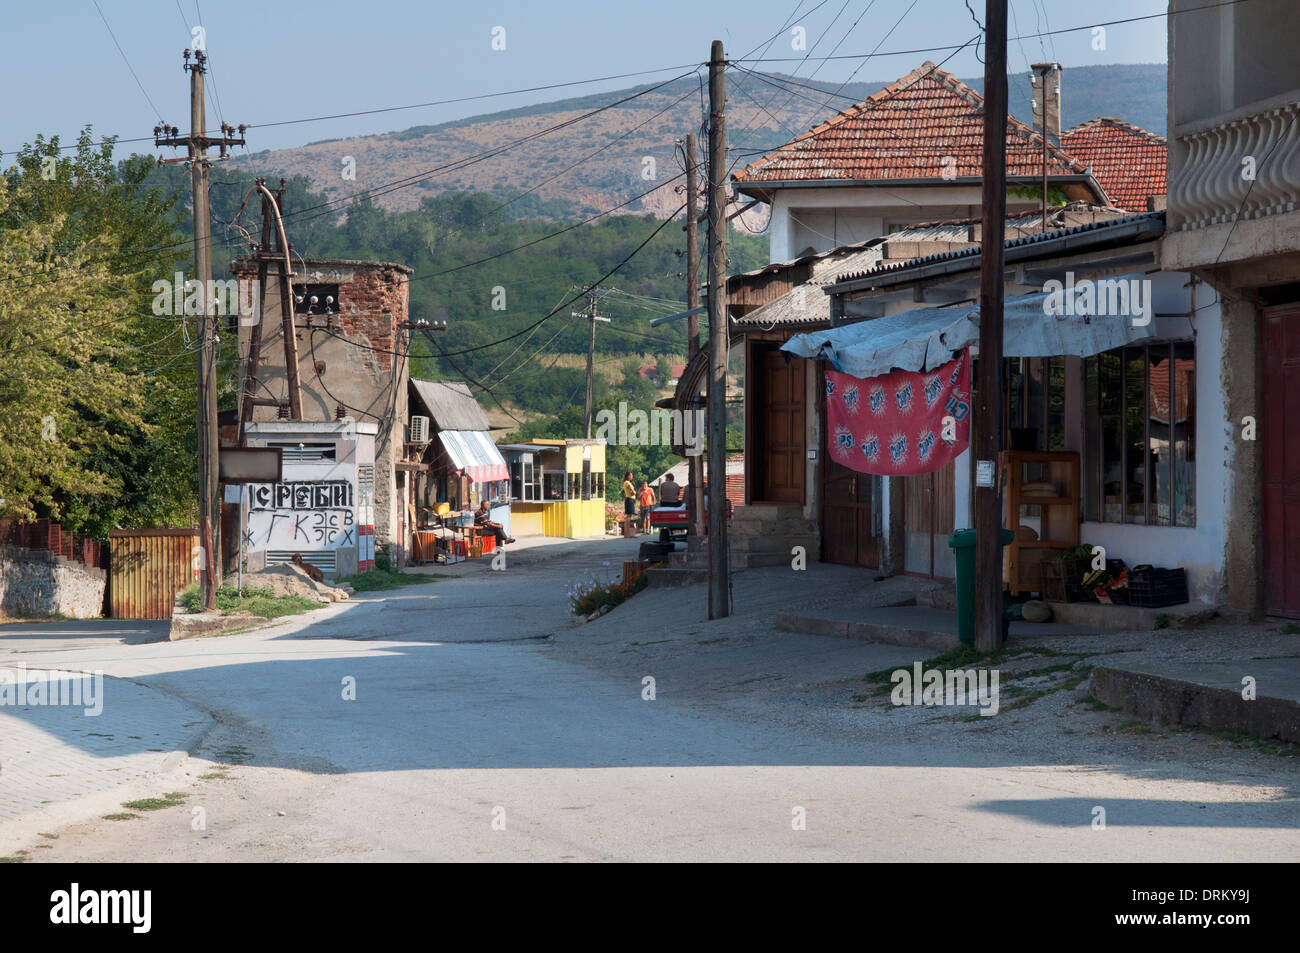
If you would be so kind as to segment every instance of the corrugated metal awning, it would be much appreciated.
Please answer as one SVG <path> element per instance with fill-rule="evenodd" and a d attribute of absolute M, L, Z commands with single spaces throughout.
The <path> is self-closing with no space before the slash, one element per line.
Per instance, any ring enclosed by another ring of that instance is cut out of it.
<path fill-rule="evenodd" d="M 916 372 L 930 371 L 952 359 L 953 352 L 979 343 L 979 307 L 971 305 L 948 308 L 924 308 L 824 330 L 794 335 L 781 349 L 800 357 L 828 360 L 837 370 L 861 379 L 887 374 L 894 368 Z M 1149 297 L 1136 309 L 1125 309 L 1125 313 L 1086 315 L 1067 298 L 1077 293 L 1073 290 L 1007 296 L 1004 308 L 1004 357 L 1088 356 L 1148 339 L 1191 339 L 1190 324 L 1184 320 L 1171 328 L 1169 320 L 1153 320 Z M 1124 279 L 1141 280 L 1143 276 L 1128 276 Z"/>
<path fill-rule="evenodd" d="M 439 432 L 438 437 L 450 456 L 454 466 L 468 475 L 472 482 L 479 483 L 508 479 L 508 471 L 504 459 L 485 431 L 458 431 L 444 430 Z"/>

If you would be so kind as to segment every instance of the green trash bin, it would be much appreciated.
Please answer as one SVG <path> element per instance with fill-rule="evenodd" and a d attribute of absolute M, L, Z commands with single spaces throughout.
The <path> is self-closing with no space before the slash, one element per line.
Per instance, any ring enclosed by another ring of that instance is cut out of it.
<path fill-rule="evenodd" d="M 956 592 L 959 642 L 963 645 L 974 646 L 975 637 L 975 606 L 974 591 L 976 532 L 973 528 L 954 531 L 947 543 L 954 551 L 956 566 Z M 1001 535 L 1003 548 L 1014 539 L 1014 532 L 1003 529 Z"/>

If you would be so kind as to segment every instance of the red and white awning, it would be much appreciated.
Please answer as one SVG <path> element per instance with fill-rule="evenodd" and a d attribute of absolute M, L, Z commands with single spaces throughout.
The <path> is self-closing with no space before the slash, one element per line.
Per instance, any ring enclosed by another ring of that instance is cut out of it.
<path fill-rule="evenodd" d="M 485 431 L 444 431 L 439 432 L 438 436 L 456 468 L 469 476 L 472 482 L 481 483 L 508 479 L 508 470 L 504 459 Z"/>

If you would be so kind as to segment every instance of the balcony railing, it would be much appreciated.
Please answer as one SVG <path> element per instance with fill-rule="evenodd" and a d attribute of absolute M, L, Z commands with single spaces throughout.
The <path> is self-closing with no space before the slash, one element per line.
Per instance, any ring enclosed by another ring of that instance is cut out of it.
<path fill-rule="evenodd" d="M 1172 227 L 1181 230 L 1203 228 L 1238 219 L 1253 219 L 1295 211 L 1300 203 L 1300 102 L 1290 102 L 1177 136 L 1177 141 L 1186 149 L 1181 161 L 1173 171 L 1168 204 Z"/>

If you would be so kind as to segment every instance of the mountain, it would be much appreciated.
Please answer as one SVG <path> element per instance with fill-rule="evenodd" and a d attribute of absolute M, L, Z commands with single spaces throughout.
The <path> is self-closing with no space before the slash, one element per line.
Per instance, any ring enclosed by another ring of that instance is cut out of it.
<path fill-rule="evenodd" d="M 670 180 L 680 172 L 673 143 L 700 123 L 702 87 L 694 76 L 662 84 L 648 84 L 619 91 L 572 98 L 384 134 L 315 142 L 291 149 L 258 152 L 235 159 L 236 165 L 260 173 L 307 177 L 315 190 L 334 200 L 369 189 L 378 204 L 394 212 L 416 209 L 422 198 L 452 191 L 526 194 L 519 210 L 527 215 L 558 219 L 584 217 L 633 199 L 623 210 L 666 216 L 681 206 L 682 198 Z M 840 84 L 735 70 L 728 74 L 728 145 L 735 168 L 797 136 L 835 112 L 874 93 L 893 80 Z M 1063 124 L 1068 127 L 1098 116 L 1115 116 L 1162 135 L 1166 126 L 1166 67 L 1162 63 L 1067 68 L 1062 77 Z M 1010 76 L 1010 110 L 1020 120 L 1032 122 L 1029 73 Z M 963 80 L 982 91 L 982 77 Z M 550 133 L 544 130 L 561 122 L 569 124 Z M 355 178 L 343 174 L 354 162 Z"/>

